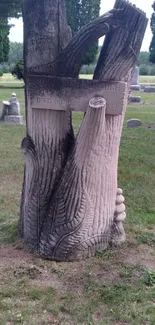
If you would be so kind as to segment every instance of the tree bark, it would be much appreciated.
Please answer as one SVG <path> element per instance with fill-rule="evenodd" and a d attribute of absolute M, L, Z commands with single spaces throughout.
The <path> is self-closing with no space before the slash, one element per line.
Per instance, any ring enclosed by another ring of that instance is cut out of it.
<path fill-rule="evenodd" d="M 40 110 L 28 110 L 27 85 L 27 78 L 29 71 L 33 72 L 38 64 L 42 66 L 56 59 L 59 54 L 66 46 L 71 39 L 71 32 L 66 23 L 65 8 L 65 4 L 64 0 L 56 0 L 52 2 L 49 0 L 25 0 L 23 6 L 24 30 L 24 46 L 25 76 L 26 82 L 25 86 L 26 92 L 25 96 L 26 98 L 27 135 L 22 144 L 22 148 L 25 154 L 26 163 L 21 206 L 21 214 L 19 224 L 20 233 L 31 250 L 38 250 L 40 234 L 45 216 L 47 212 L 54 188 L 61 175 L 61 171 L 64 166 L 69 152 L 74 142 L 74 138 L 73 129 L 71 123 L 71 114 L 68 112 L 56 112 Z M 44 74 L 43 66 L 40 73 Z"/>
<path fill-rule="evenodd" d="M 120 137 L 117 130 L 121 128 L 122 121 L 117 117 L 111 119 L 105 116 L 106 103 L 103 98 L 99 99 L 93 98 L 90 103 L 79 132 L 74 150 L 65 168 L 63 175 L 51 204 L 50 209 L 45 222 L 41 237 L 40 254 L 45 257 L 60 260 L 72 260 L 90 256 L 95 253 L 96 249 L 105 249 L 108 245 L 111 238 L 111 228 L 113 223 L 117 188 L 117 166 Z M 113 136 L 113 130 L 117 132 Z"/>
<path fill-rule="evenodd" d="M 42 257 L 62 261 L 72 261 L 93 255 L 97 249 L 104 249 L 111 244 L 121 244 L 125 239 L 125 234 L 122 223 L 125 217 L 124 199 L 121 190 L 117 189 L 117 171 L 120 139 L 128 96 L 128 91 L 126 91 L 122 114 L 117 116 L 111 115 L 106 115 L 106 102 L 104 98 L 94 97 L 90 102 L 76 140 L 74 137 L 71 122 L 71 114 L 67 112 L 32 108 L 28 104 L 28 97 L 26 89 L 27 107 L 27 136 L 22 145 L 26 160 L 25 178 L 24 182 L 21 209 L 20 227 L 21 233 L 29 248 L 38 250 Z M 102 35 L 107 34 L 94 75 L 94 79 L 101 80 L 129 81 L 129 72 L 137 59 L 147 23 L 146 15 L 124 0 L 116 0 L 115 9 L 91 23 L 83 29 L 69 42 L 70 34 L 65 19 L 65 12 L 64 1 L 37 1 L 25 0 L 23 10 L 25 29 L 25 61 L 27 81 L 29 73 L 48 75 L 59 77 L 67 77 L 78 78 L 83 56 L 90 45 Z M 40 24 L 40 15 L 44 13 L 44 19 Z M 67 35 L 64 44 L 62 34 Z M 32 42 L 34 35 L 38 42 Z M 50 21 L 45 19 L 50 15 Z M 43 47 L 42 42 L 45 46 L 45 52 Z"/>

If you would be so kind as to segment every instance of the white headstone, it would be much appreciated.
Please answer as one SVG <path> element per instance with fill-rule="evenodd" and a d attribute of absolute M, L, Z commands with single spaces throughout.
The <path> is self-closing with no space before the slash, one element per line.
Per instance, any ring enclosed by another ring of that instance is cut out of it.
<path fill-rule="evenodd" d="M 20 105 L 18 100 L 17 102 L 16 94 L 14 93 L 12 93 L 12 95 L 10 99 L 10 107 L 8 111 L 8 115 L 16 116 L 20 116 Z"/>
<path fill-rule="evenodd" d="M 137 65 L 132 71 L 131 81 L 131 85 L 139 85 L 139 68 Z"/>

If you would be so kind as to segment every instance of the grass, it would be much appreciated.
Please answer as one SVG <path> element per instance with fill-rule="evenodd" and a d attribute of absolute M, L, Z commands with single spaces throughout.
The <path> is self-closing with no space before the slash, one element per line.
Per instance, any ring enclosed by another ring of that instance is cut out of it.
<path fill-rule="evenodd" d="M 10 87 L 10 83 L 14 83 L 14 84 L 18 83 L 19 85 L 17 86 L 21 86 L 22 84 L 22 82 L 18 80 L 17 80 L 9 73 L 4 74 L 1 78 L 0 76 L 0 85 L 3 84 L 7 83 Z M 139 79 L 140 83 L 144 83 L 155 84 L 155 76 L 140 76 Z M 92 75 L 86 75 L 84 74 L 80 76 L 83 78 L 90 79 L 92 78 Z"/>
<path fill-rule="evenodd" d="M 16 83 L 22 84 L 22 82 L 14 78 L 11 73 L 6 73 L 1 77 L 0 78 L 0 83 L 13 83 L 11 82 Z"/>
<path fill-rule="evenodd" d="M 0 243 L 2 248 L 0 249 L 1 263 L 0 275 L 1 279 L 0 288 L 0 324 L 5 325 L 23 324 L 40 325 L 48 324 L 71 325 L 135 325 L 139 324 L 154 325 L 155 321 L 155 219 L 155 179 L 154 175 L 155 167 L 155 129 L 148 128 L 148 123 L 155 123 L 155 94 L 149 94 L 141 93 L 143 104 L 129 105 L 126 114 L 120 148 L 119 167 L 119 186 L 123 188 L 127 207 L 127 219 L 125 225 L 128 240 L 125 247 L 106 251 L 98 251 L 95 258 L 77 263 L 67 264 L 41 260 L 37 257 L 25 252 L 18 238 L 17 219 L 18 221 L 22 185 L 24 162 L 20 147 L 21 142 L 25 135 L 25 126 L 5 126 L 0 123 Z M 12 91 L 7 86 L 16 87 L 17 96 L 21 104 L 21 112 L 25 117 L 24 106 L 24 89 L 19 88 L 20 83 L 12 82 L 11 78 L 9 76 L 0 80 L 0 84 L 7 87 L 0 89 L 0 100 L 9 100 Z M 135 129 L 128 129 L 126 121 L 131 118 L 140 118 L 144 124 L 140 127 Z M 81 122 L 82 114 L 74 112 L 73 117 L 74 128 L 77 132 Z M 148 78 L 149 82 L 154 82 L 155 80 Z"/>
<path fill-rule="evenodd" d="M 154 86 L 155 82 L 155 76 L 141 76 L 140 75 L 139 80 L 140 83 L 144 83 L 153 84 Z M 85 74 L 81 75 L 82 78 L 87 79 L 91 79 L 92 77 L 92 75 L 86 75 Z"/>

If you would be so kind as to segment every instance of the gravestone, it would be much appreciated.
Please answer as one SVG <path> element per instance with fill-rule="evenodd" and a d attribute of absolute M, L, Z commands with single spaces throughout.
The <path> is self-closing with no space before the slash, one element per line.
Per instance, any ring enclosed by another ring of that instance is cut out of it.
<path fill-rule="evenodd" d="M 3 107 L 2 111 L 0 115 L 0 120 L 5 123 L 8 124 L 18 125 L 23 125 L 24 123 L 23 117 L 20 114 L 20 106 L 19 101 L 17 101 L 16 95 L 14 92 L 11 97 L 9 102 L 5 101 L 3 101 Z"/>
<path fill-rule="evenodd" d="M 142 121 L 138 119 L 131 119 L 127 121 L 127 127 L 129 128 L 133 128 L 138 127 L 142 125 Z"/>
<path fill-rule="evenodd" d="M 94 97 L 103 97 L 106 101 L 106 115 L 121 115 L 123 108 L 127 86 L 125 82 L 108 82 L 93 80 L 78 79 L 64 78 L 56 78 L 48 76 L 38 75 L 28 75 L 27 81 L 28 81 L 27 89 L 28 103 L 29 111 L 34 110 L 40 109 L 62 111 L 77 111 L 86 112 L 89 105 L 89 101 Z M 110 94 L 113 93 L 113 96 Z"/>
<path fill-rule="evenodd" d="M 3 106 L 2 111 L 0 113 L 0 121 L 4 121 L 4 117 L 7 113 L 8 110 L 10 106 L 10 102 L 6 101 L 4 101 L 2 102 Z"/>
<path fill-rule="evenodd" d="M 14 93 L 12 93 L 12 95 L 9 102 L 10 102 L 10 107 L 8 111 L 8 115 L 19 116 L 20 116 L 20 105 L 18 100 L 17 102 L 16 94 Z"/>
<path fill-rule="evenodd" d="M 135 85 L 139 86 L 139 67 L 137 66 L 135 67 L 134 68 L 132 71 L 131 80 L 131 85 Z"/>
<path fill-rule="evenodd" d="M 146 83 L 141 83 L 140 85 L 140 89 L 143 90 L 147 87 L 150 87 L 150 85 Z"/>
<path fill-rule="evenodd" d="M 133 68 L 131 75 L 130 89 L 134 91 L 138 91 L 140 90 L 139 79 L 139 67 L 137 66 Z"/>
<path fill-rule="evenodd" d="M 131 85 L 130 88 L 130 90 L 135 91 L 139 91 L 140 90 L 140 86 L 138 85 Z"/>
<path fill-rule="evenodd" d="M 141 101 L 141 97 L 139 96 L 130 96 L 129 102 L 132 103 L 140 103 Z"/>
<path fill-rule="evenodd" d="M 128 97 L 130 70 L 136 63 L 147 24 L 147 19 L 145 14 L 127 1 L 117 0 L 113 10 L 91 22 L 72 37 L 70 29 L 67 25 L 65 9 L 65 0 L 24 0 L 23 7 L 24 29 L 24 43 L 25 78 L 26 98 L 27 135 L 22 144 L 22 148 L 26 162 L 21 204 L 21 211 L 19 223 L 20 234 L 31 251 L 36 251 L 44 258 L 62 261 L 70 261 L 77 260 L 94 255 L 97 249 L 104 249 L 111 245 L 120 245 L 126 238 L 122 222 L 125 218 L 125 211 L 124 198 L 117 184 L 117 172 L 119 148 L 124 118 Z M 83 59 L 89 47 L 101 37 L 107 34 L 92 80 L 82 80 L 78 78 Z M 74 136 L 72 124 L 72 110 L 85 112 L 84 117 L 78 135 Z"/>
<path fill-rule="evenodd" d="M 155 87 L 151 86 L 147 86 L 144 88 L 144 92 L 149 93 L 155 93 Z"/>

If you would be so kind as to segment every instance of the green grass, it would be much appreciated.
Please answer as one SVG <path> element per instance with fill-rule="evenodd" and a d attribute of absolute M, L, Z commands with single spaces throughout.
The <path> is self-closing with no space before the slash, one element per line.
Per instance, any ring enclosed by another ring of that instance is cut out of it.
<path fill-rule="evenodd" d="M 0 123 L 0 244 L 3 245 L 1 250 L 6 249 L 5 261 L 2 253 L 0 275 L 2 280 L 0 284 L 0 324 L 5 325 L 19 324 L 34 325 L 54 324 L 71 325 L 123 325 L 128 324 L 133 325 L 142 324 L 155 325 L 155 264 L 154 260 L 155 252 L 155 175 L 155 130 L 147 127 L 148 123 L 155 123 L 155 94 L 149 94 L 141 93 L 143 104 L 128 105 L 123 130 L 120 149 L 118 183 L 124 190 L 124 194 L 126 199 L 127 215 L 125 226 L 128 239 L 127 244 L 124 248 L 115 249 L 104 252 L 98 251 L 95 258 L 82 262 L 69 264 L 44 261 L 30 254 L 25 256 L 21 244 L 17 239 L 18 235 L 17 222 L 19 213 L 23 175 L 24 161 L 20 146 L 26 131 L 25 126 L 5 126 Z M 15 91 L 21 104 L 21 112 L 25 118 L 24 101 L 24 89 L 18 88 L 23 84 L 11 81 L 8 75 L 9 84 L 4 77 L 0 82 L 5 88 L 0 88 L 0 100 L 8 100 L 12 92 L 7 86 L 17 87 Z M 135 129 L 128 129 L 126 121 L 131 118 L 138 118 L 142 120 L 143 125 Z M 73 123 L 75 131 L 77 132 L 81 122 L 83 114 L 73 112 Z M 14 258 L 14 247 L 17 254 Z M 142 261 L 146 258 L 144 265 Z"/>
<path fill-rule="evenodd" d="M 155 84 L 155 76 L 140 76 L 139 81 L 141 82 L 139 83 L 144 83 Z"/>
<path fill-rule="evenodd" d="M 123 322 L 123 324 L 150 324 L 154 325 L 155 317 L 154 309 L 155 289 L 155 276 L 154 271 L 149 271 L 142 268 L 132 267 L 128 276 L 117 278 L 117 283 L 105 283 L 100 279 L 96 279 L 93 275 L 85 276 L 85 285 L 83 288 L 83 301 L 77 293 L 70 292 L 64 293 L 57 290 L 52 286 L 46 286 L 30 285 L 30 281 L 24 277 L 20 279 L 16 278 L 12 279 L 11 285 L 7 282 L 1 285 L 0 298 L 1 324 L 8 324 L 6 323 L 16 324 L 20 323 L 25 324 L 62 324 L 66 325 L 70 324 L 81 325 L 79 324 L 109 325 L 118 322 Z M 123 271 L 126 266 L 121 266 L 119 272 Z M 135 272 L 138 272 L 139 278 L 135 279 Z"/>
<path fill-rule="evenodd" d="M 0 83 L 13 83 L 11 82 L 16 83 L 22 84 L 22 82 L 17 79 L 14 78 L 11 73 L 6 73 L 1 77 L 0 78 Z"/>
<path fill-rule="evenodd" d="M 155 82 L 155 76 L 141 76 L 140 75 L 139 80 L 140 83 L 144 83 L 153 84 L 154 86 Z M 86 75 L 84 74 L 79 77 L 86 79 L 91 79 L 92 77 L 92 75 Z"/>
<path fill-rule="evenodd" d="M 10 73 L 8 73 L 4 74 L 1 78 L 0 76 L 0 86 L 1 84 L 7 86 L 9 85 L 5 85 L 5 83 L 9 84 L 10 87 L 10 84 L 15 83 L 13 84 L 18 84 L 18 86 L 22 86 L 20 85 L 24 84 L 20 81 L 14 78 Z M 155 76 L 140 76 L 139 79 L 140 83 L 142 83 L 155 84 Z M 79 77 L 83 78 L 90 79 L 92 78 L 92 75 L 86 75 L 84 74 Z"/>

